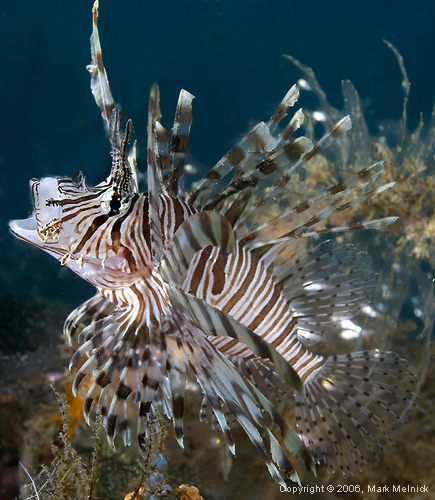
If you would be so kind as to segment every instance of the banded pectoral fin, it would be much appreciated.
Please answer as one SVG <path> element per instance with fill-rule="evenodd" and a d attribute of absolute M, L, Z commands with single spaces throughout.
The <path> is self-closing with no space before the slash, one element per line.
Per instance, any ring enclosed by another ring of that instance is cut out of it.
<path fill-rule="evenodd" d="M 163 254 L 159 270 L 162 277 L 167 281 L 177 285 L 181 284 L 186 274 L 190 263 L 195 253 L 208 246 L 218 247 L 222 253 L 227 254 L 233 252 L 236 246 L 235 237 L 230 224 L 227 219 L 217 212 L 209 211 L 204 211 L 190 216 L 179 226 L 168 247 Z"/>
<path fill-rule="evenodd" d="M 314 459 L 304 441 L 293 428 L 284 421 L 280 419 L 280 416 L 273 405 L 270 402 L 254 385 L 253 390 L 256 396 L 264 408 L 278 426 L 280 429 L 282 438 L 283 438 L 286 448 L 303 463 L 305 464 L 307 470 L 314 473 L 317 476 Z"/>
<path fill-rule="evenodd" d="M 177 324 L 182 335 L 180 340 L 188 356 L 189 364 L 199 384 L 204 395 L 205 407 L 209 406 L 216 420 L 217 427 L 221 428 L 230 451 L 235 454 L 235 446 L 229 426 L 228 417 L 232 415 L 244 430 L 251 441 L 258 449 L 273 479 L 285 486 L 282 471 L 287 479 L 300 483 L 296 470 L 286 456 L 286 450 L 307 467 L 308 470 L 312 470 L 312 459 L 305 445 L 292 429 L 284 422 L 282 417 L 276 409 L 233 364 L 213 345 L 187 317 L 182 307 L 174 307 L 174 324 Z M 275 424 L 279 428 L 282 438 L 281 445 L 271 432 Z M 265 431 L 269 437 L 270 457 L 267 450 L 264 435 L 259 433 L 260 430 Z"/>
<path fill-rule="evenodd" d="M 227 314 L 203 300 L 196 297 L 183 290 L 177 284 L 168 284 L 168 293 L 171 299 L 178 305 L 186 319 L 199 329 L 206 335 L 215 336 L 231 337 L 246 345 L 255 355 L 261 358 L 269 359 L 274 365 L 276 371 L 285 383 L 296 390 L 303 396 L 305 391 L 301 380 L 297 373 L 284 358 L 275 348 L 242 324 Z"/>
<path fill-rule="evenodd" d="M 115 306 L 99 292 L 98 293 L 70 313 L 65 321 L 63 330 L 70 343 L 72 343 L 74 337 L 83 338 L 82 331 L 86 329 L 89 325 L 95 325 L 96 322 L 110 315 L 114 311 Z M 88 340 L 85 335 L 84 340 Z"/>

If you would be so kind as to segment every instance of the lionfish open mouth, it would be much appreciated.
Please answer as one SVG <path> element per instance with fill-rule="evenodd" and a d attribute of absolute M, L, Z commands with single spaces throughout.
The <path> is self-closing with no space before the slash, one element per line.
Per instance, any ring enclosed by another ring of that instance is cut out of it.
<path fill-rule="evenodd" d="M 35 217 L 33 215 L 25 219 L 13 220 L 9 222 L 9 228 L 12 233 L 18 238 L 28 242 L 36 244 L 34 237 L 37 230 L 37 225 Z"/>
<path fill-rule="evenodd" d="M 173 422 L 177 440 L 183 444 L 184 395 L 188 371 L 192 371 L 204 395 L 202 417 L 211 412 L 232 453 L 235 449 L 227 416 L 239 423 L 260 452 L 272 477 L 284 486 L 286 478 L 300 482 L 288 453 L 300 460 L 308 470 L 314 470 L 314 462 L 323 462 L 333 471 L 353 472 L 383 450 L 381 438 L 388 437 L 404 422 L 414 402 L 416 378 L 407 370 L 406 362 L 393 352 L 366 351 L 326 358 L 312 353 L 308 347 L 329 335 L 339 323 L 352 317 L 369 301 L 376 281 L 368 255 L 349 243 L 324 241 L 311 250 L 293 245 L 302 238 L 368 228 L 379 229 L 395 221 L 395 216 L 342 226 L 324 225 L 336 214 L 389 188 L 393 183 L 372 187 L 383 167 L 381 162 L 368 166 L 319 193 L 290 206 L 285 187 L 295 173 L 352 127 L 350 117 L 344 116 L 315 145 L 308 137 L 295 137 L 305 115 L 299 109 L 282 128 L 278 127 L 298 98 L 298 88 L 292 86 L 269 121 L 259 123 L 188 192 L 181 185 L 192 117 L 192 94 L 181 90 L 173 126 L 168 132 L 161 123 L 159 88 L 154 84 L 149 97 L 147 194 L 138 192 L 135 144 L 128 149 L 131 121 L 122 130 L 120 109 L 114 104 L 102 58 L 97 23 L 99 2 L 94 2 L 92 44 L 91 87 L 111 142 L 112 168 L 109 177 L 93 189 L 86 186 L 83 178 L 77 183 L 69 179 L 47 178 L 31 182 L 35 210 L 31 218 L 9 222 L 12 233 L 48 252 L 97 288 L 97 294 L 71 313 L 65 324 L 65 334 L 82 342 L 70 364 L 85 356 L 75 376 L 74 391 L 86 376 L 90 382 L 84 404 L 85 417 L 99 404 L 111 445 L 119 432 L 128 445 L 132 428 L 136 428 L 139 447 L 144 448 L 149 435 L 150 416 L 157 407 Z M 290 398 L 295 394 L 298 434 L 282 417 L 273 404 L 275 394 Z"/>
<path fill-rule="evenodd" d="M 60 213 L 59 207 L 50 204 L 50 200 L 57 199 L 59 194 L 56 178 L 45 178 L 41 179 L 32 179 L 29 183 L 32 196 L 33 206 L 33 213 L 28 219 L 10 221 L 9 227 L 14 235 L 23 240 L 41 247 L 43 243 L 52 243 L 57 241 L 55 228 L 60 220 Z"/>

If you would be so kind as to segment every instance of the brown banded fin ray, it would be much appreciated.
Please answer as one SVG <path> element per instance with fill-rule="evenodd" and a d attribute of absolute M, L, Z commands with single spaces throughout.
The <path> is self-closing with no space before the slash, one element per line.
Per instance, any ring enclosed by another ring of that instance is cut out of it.
<path fill-rule="evenodd" d="M 273 363 L 278 373 L 287 384 L 295 389 L 302 394 L 304 394 L 304 389 L 300 379 L 296 372 L 284 358 L 278 353 L 274 347 L 266 342 L 260 337 L 230 316 L 226 314 L 202 300 L 191 295 L 178 287 L 172 286 L 170 292 L 173 298 L 182 308 L 184 313 L 190 321 L 198 328 L 213 336 L 229 336 L 244 344 L 258 357 L 270 359 Z"/>
<path fill-rule="evenodd" d="M 171 141 L 169 161 L 170 172 L 168 182 L 168 192 L 177 196 L 183 196 L 184 190 L 182 185 L 180 184 L 183 177 L 185 161 L 188 145 L 189 136 L 192 120 L 192 101 L 195 97 L 183 88 L 180 92 L 175 114 L 174 122 L 171 135 Z"/>

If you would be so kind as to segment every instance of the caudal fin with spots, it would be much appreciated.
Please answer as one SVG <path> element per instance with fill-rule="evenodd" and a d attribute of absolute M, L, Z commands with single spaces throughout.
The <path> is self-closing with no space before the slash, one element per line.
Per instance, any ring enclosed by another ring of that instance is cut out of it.
<path fill-rule="evenodd" d="M 382 452 L 385 443 L 394 441 L 394 436 L 398 434 L 398 428 L 405 423 L 416 399 L 417 379 L 408 369 L 406 361 L 393 352 L 365 351 L 355 353 L 329 357 L 318 373 L 306 386 L 306 399 L 296 393 L 296 417 L 301 437 L 317 462 L 324 462 L 329 470 L 346 474 L 361 470 L 361 465 L 369 463 Z"/>

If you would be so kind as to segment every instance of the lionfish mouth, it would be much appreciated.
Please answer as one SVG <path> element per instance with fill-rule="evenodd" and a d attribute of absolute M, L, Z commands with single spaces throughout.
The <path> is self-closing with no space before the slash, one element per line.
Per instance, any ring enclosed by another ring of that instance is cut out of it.
<path fill-rule="evenodd" d="M 9 222 L 9 228 L 12 233 L 17 237 L 27 242 L 34 242 L 34 238 L 38 227 L 35 217 L 33 215 L 25 219 L 21 219 L 13 220 Z"/>
<path fill-rule="evenodd" d="M 20 239 L 34 244 L 41 247 L 45 244 L 58 243 L 61 226 L 61 213 L 62 209 L 60 205 L 54 202 L 59 196 L 58 179 L 54 177 L 49 178 L 31 179 L 29 185 L 32 196 L 33 212 L 31 216 L 26 219 L 13 220 L 9 222 L 9 227 L 12 233 Z"/>

